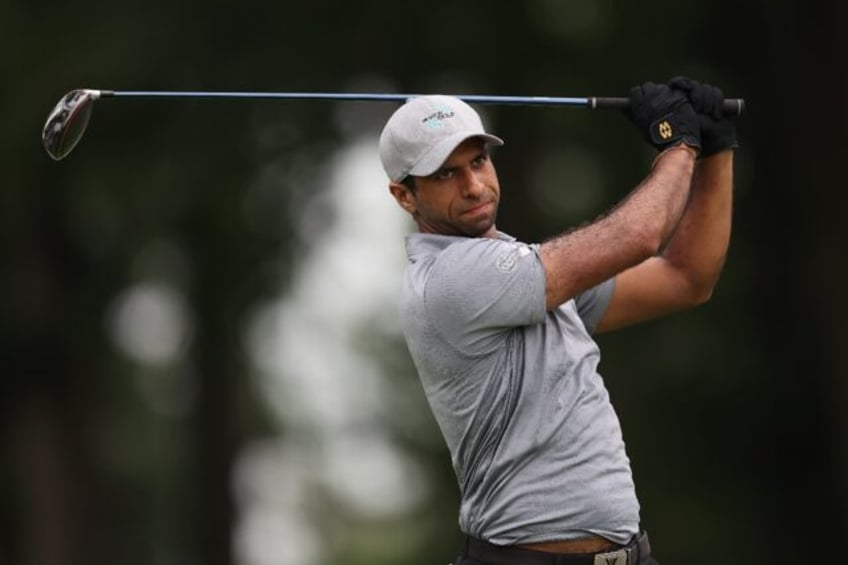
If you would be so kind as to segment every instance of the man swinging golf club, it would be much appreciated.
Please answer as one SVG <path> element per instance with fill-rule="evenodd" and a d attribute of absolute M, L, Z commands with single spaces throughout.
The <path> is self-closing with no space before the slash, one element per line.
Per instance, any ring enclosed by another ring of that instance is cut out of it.
<path fill-rule="evenodd" d="M 522 243 L 495 228 L 500 186 L 488 149 L 504 142 L 485 131 L 478 114 L 464 102 L 448 96 L 413 97 L 390 117 L 380 137 L 380 155 L 394 199 L 415 220 L 419 231 L 406 237 L 408 262 L 400 304 L 401 324 L 425 393 L 449 448 L 460 491 L 459 526 L 467 537 L 457 565 L 615 565 L 656 564 L 640 522 L 638 503 L 620 426 L 597 368 L 600 350 L 591 336 L 701 304 L 710 297 L 724 263 L 731 227 L 733 149 L 737 146 L 734 123 L 723 114 L 721 90 L 679 76 L 666 84 L 646 83 L 631 89 L 628 117 L 658 152 L 648 176 L 625 198 L 600 219 L 539 244 Z"/>

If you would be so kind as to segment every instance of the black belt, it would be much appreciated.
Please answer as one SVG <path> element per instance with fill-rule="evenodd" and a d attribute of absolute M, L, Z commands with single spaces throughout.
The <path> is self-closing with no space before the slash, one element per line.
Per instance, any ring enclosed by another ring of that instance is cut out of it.
<path fill-rule="evenodd" d="M 513 546 L 500 546 L 468 536 L 467 540 L 465 556 L 493 565 L 637 565 L 641 559 L 650 555 L 650 546 L 647 533 L 643 532 L 626 545 L 615 550 L 596 553 L 574 554 L 562 554 L 524 549 Z"/>

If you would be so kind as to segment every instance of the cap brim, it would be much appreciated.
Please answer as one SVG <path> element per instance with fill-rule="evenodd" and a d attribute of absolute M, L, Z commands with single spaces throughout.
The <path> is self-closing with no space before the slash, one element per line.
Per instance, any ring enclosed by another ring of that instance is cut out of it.
<path fill-rule="evenodd" d="M 487 133 L 471 132 L 457 132 L 451 136 L 444 139 L 428 151 L 409 171 L 408 175 L 419 176 L 427 176 L 432 174 L 438 170 L 445 162 L 456 148 L 465 141 L 472 138 L 479 138 L 485 141 L 487 145 L 491 145 L 500 146 L 504 144 L 503 140 L 496 136 Z"/>

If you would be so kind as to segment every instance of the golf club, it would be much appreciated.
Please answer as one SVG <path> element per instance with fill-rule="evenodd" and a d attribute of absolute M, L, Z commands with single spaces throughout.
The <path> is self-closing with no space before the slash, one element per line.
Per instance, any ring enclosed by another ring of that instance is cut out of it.
<path fill-rule="evenodd" d="M 42 140 L 47 153 L 55 160 L 61 160 L 71 152 L 80 140 L 89 122 L 94 102 L 101 98 L 179 98 L 202 99 L 278 99 L 357 101 L 404 101 L 420 95 L 412 94 L 294 92 L 226 92 L 204 91 L 122 91 L 78 89 L 69 92 L 61 98 L 49 115 L 42 131 Z M 498 96 L 480 95 L 455 95 L 468 103 L 514 105 L 553 105 L 583 107 L 591 109 L 623 109 L 629 105 L 629 98 L 591 97 Z M 725 99 L 724 112 L 730 115 L 740 115 L 744 107 L 744 99 Z"/>

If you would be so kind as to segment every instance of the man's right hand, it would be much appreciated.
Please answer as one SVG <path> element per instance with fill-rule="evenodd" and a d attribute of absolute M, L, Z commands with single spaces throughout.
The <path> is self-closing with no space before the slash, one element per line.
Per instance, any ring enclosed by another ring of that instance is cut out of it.
<path fill-rule="evenodd" d="M 698 82 L 686 77 L 679 76 L 671 79 L 669 84 L 673 89 L 682 91 L 686 94 L 697 113 L 699 117 L 703 146 L 702 147 L 701 156 L 706 157 L 727 149 L 737 148 L 738 144 L 734 120 L 734 116 L 725 115 L 723 109 L 723 92 L 718 88 L 708 84 Z"/>
<path fill-rule="evenodd" d="M 625 112 L 629 119 L 635 124 L 646 139 L 657 149 L 661 151 L 678 144 L 683 143 L 697 149 L 701 148 L 701 140 L 699 118 L 684 92 L 664 84 L 656 84 L 651 81 L 630 89 L 630 106 Z"/>

